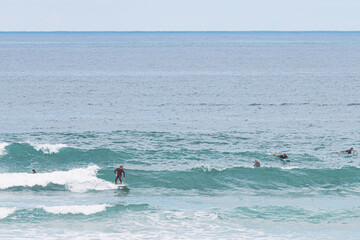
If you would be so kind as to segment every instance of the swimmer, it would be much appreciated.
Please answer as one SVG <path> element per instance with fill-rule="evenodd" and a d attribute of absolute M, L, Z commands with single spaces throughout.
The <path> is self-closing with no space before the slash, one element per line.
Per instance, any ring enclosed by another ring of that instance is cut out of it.
<path fill-rule="evenodd" d="M 255 159 L 255 164 L 252 166 L 256 167 L 260 167 L 260 163 L 256 160 Z"/>

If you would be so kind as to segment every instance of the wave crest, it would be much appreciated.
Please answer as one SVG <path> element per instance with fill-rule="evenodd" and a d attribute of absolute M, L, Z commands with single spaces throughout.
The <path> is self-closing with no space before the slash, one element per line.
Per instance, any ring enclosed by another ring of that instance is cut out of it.
<path fill-rule="evenodd" d="M 60 149 L 68 147 L 68 145 L 64 144 L 38 144 L 29 142 L 29 144 L 33 147 L 38 151 L 42 151 L 43 153 L 48 154 L 58 153 L 60 150 Z"/>
<path fill-rule="evenodd" d="M 41 208 L 45 210 L 47 212 L 54 214 L 80 214 L 89 215 L 104 211 L 105 211 L 107 207 L 111 207 L 113 205 L 106 204 L 103 204 L 99 205 L 82 205 L 62 206 L 42 206 Z"/>
<path fill-rule="evenodd" d="M 6 218 L 8 216 L 14 213 L 17 209 L 16 207 L 8 208 L 4 207 L 0 207 L 0 219 Z"/>
<path fill-rule="evenodd" d="M 0 156 L 5 154 L 6 153 L 5 149 L 7 145 L 8 147 L 9 143 L 2 142 L 1 144 L 0 142 Z"/>
<path fill-rule="evenodd" d="M 202 164 L 204 165 L 199 165 L 193 168 L 190 169 L 193 170 L 200 170 L 204 172 L 208 172 L 219 171 L 219 172 L 225 170 L 226 170 L 226 168 L 212 167 L 213 166 Z"/>
<path fill-rule="evenodd" d="M 67 171 L 57 171 L 50 173 L 39 173 L 35 174 L 29 173 L 6 173 L 0 174 L 0 189 L 5 189 L 13 187 L 32 187 L 37 185 L 44 187 L 51 183 L 59 185 L 64 185 L 68 189 L 73 192 L 77 192 L 82 193 L 91 190 L 105 190 L 114 189 L 118 188 L 114 184 L 99 178 L 98 179 L 96 175 L 99 168 L 97 165 L 92 165 L 85 168 L 80 168 L 74 169 Z"/>

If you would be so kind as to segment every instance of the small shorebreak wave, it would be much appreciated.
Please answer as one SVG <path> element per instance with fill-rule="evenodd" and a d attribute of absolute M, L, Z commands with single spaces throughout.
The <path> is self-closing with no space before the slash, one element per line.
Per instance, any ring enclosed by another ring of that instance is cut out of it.
<path fill-rule="evenodd" d="M 22 216 L 25 214 L 30 214 L 38 216 L 38 217 L 50 214 L 53 215 L 57 215 L 61 216 L 66 215 L 85 215 L 85 216 L 97 214 L 104 212 L 112 213 L 116 213 L 116 214 L 120 211 L 132 211 L 137 212 L 152 209 L 148 204 L 112 204 L 104 203 L 102 204 L 76 205 L 72 205 L 46 206 L 42 205 L 34 208 L 28 208 L 6 207 L 0 207 L 0 220 L 12 216 L 18 215 Z"/>
<path fill-rule="evenodd" d="M 107 204 L 102 204 L 98 205 L 81 205 L 61 206 L 42 206 L 41 208 L 47 212 L 49 213 L 56 214 L 80 214 L 89 215 L 104 211 L 105 211 L 107 207 L 111 207 L 113 205 Z"/>

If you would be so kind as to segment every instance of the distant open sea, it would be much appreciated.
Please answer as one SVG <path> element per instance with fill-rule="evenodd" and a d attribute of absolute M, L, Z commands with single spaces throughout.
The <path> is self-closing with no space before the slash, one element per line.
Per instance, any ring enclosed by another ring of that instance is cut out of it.
<path fill-rule="evenodd" d="M 1 32 L 0 37 L 0 239 L 237 239 L 360 239 L 360 32 L 93 32 L 11 33 Z M 127 188 L 114 186 L 114 170 L 124 164 Z M 290 162 L 284 162 L 272 155 L 282 151 L 289 156 Z M 354 154 L 332 153 L 346 150 L 353 147 Z M 255 158 L 261 162 L 261 168 L 253 168 Z"/>

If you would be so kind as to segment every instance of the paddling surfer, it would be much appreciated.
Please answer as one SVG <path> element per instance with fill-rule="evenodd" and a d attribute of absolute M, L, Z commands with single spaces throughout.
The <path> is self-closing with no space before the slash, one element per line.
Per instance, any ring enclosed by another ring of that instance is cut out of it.
<path fill-rule="evenodd" d="M 330 152 L 333 153 L 342 153 L 349 154 L 353 153 L 353 148 L 349 148 L 351 149 L 339 152 Z"/>
<path fill-rule="evenodd" d="M 350 149 L 343 152 L 344 153 L 351 154 L 353 152 L 353 148 L 350 148 Z"/>
<path fill-rule="evenodd" d="M 278 155 L 274 153 L 273 155 L 274 155 L 279 158 L 281 159 L 285 159 L 289 157 L 285 154 L 284 155 L 281 151 L 281 155 Z"/>
<path fill-rule="evenodd" d="M 123 172 L 124 178 L 123 176 L 123 180 L 125 180 L 125 173 L 122 165 L 121 164 L 120 168 L 115 169 L 114 172 L 116 177 L 115 180 L 115 184 L 117 184 L 117 180 L 119 179 L 120 180 L 120 184 L 122 184 L 122 178 L 121 180 L 122 174 Z"/>

